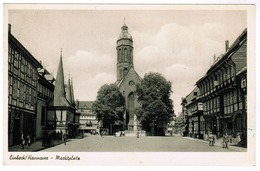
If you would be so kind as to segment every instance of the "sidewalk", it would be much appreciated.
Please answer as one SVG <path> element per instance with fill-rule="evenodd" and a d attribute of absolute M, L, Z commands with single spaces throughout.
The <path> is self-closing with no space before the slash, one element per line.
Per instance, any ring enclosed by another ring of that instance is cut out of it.
<path fill-rule="evenodd" d="M 247 152 L 247 148 L 237 146 L 237 145 L 233 143 L 229 143 L 229 149 L 233 150 L 234 151 L 243 152 Z M 200 139 L 198 139 L 190 137 L 182 137 L 184 138 L 192 140 L 201 142 L 209 144 L 209 141 L 204 140 Z M 222 139 L 217 139 L 219 140 L 215 140 L 215 142 L 214 146 L 220 147 L 223 148 L 222 141 Z"/>
<path fill-rule="evenodd" d="M 8 151 L 11 152 L 34 152 L 39 151 L 44 149 L 49 148 L 49 147 L 46 147 L 42 146 L 42 142 L 40 139 L 39 141 L 35 141 L 37 142 L 31 144 L 30 146 L 26 145 L 25 144 L 24 149 L 22 149 L 20 144 L 18 145 L 8 147 Z M 55 140 L 54 139 L 53 144 L 54 145 L 50 146 L 51 147 L 64 143 L 63 142 L 62 140 Z"/>

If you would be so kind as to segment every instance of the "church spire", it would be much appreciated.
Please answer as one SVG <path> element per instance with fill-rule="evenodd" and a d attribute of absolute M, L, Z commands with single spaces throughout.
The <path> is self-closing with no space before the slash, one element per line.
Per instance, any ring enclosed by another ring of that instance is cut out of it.
<path fill-rule="evenodd" d="M 73 83 L 73 79 L 71 76 L 71 84 L 70 82 L 71 88 L 71 96 L 72 104 L 75 108 L 75 103 L 74 92 Z"/>
<path fill-rule="evenodd" d="M 71 86 L 70 82 L 71 84 L 70 80 L 70 76 L 69 75 L 68 82 L 65 88 L 66 94 L 66 98 L 70 104 L 72 104 L 71 91 Z"/>
<path fill-rule="evenodd" d="M 66 100 L 64 80 L 63 61 L 62 63 L 62 48 L 61 50 L 60 59 L 58 68 L 57 73 L 55 85 L 54 92 L 54 106 L 67 106 L 69 105 L 67 100 Z"/>

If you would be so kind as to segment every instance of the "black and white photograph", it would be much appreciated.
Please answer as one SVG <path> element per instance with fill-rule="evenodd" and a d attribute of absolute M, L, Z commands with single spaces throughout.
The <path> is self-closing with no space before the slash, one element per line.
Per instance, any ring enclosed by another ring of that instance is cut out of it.
<path fill-rule="evenodd" d="M 4 64 L 4 165 L 30 164 L 52 164 L 111 165 L 196 165 L 249 166 L 255 165 L 255 44 L 255 5 L 147 5 L 85 4 L 4 4 L 4 54 L 3 58 Z"/>

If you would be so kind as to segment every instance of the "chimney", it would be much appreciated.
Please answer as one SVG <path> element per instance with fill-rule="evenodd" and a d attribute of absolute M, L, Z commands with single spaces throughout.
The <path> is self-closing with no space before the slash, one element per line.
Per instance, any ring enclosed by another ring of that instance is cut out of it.
<path fill-rule="evenodd" d="M 11 33 L 11 24 L 8 24 L 8 33 Z"/>
<path fill-rule="evenodd" d="M 225 51 L 227 52 L 229 48 L 229 41 L 227 39 L 225 42 Z"/>

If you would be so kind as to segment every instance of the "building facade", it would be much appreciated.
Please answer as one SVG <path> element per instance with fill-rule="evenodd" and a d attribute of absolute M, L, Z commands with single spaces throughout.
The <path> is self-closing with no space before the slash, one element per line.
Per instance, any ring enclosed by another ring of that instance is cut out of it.
<path fill-rule="evenodd" d="M 78 101 L 77 104 L 77 113 L 80 113 L 79 121 L 80 125 L 80 130 L 86 133 L 99 133 L 99 123 L 97 119 L 95 114 L 93 113 L 92 109 L 93 101 Z"/>
<path fill-rule="evenodd" d="M 196 84 L 200 90 L 200 94 L 199 99 L 203 104 L 203 116 L 205 120 L 205 133 L 210 132 L 214 134 L 218 137 L 222 137 L 224 133 L 228 133 L 230 135 L 235 139 L 246 146 L 246 137 L 247 133 L 246 128 L 247 115 L 246 104 L 246 82 L 247 74 L 246 76 L 247 60 L 247 30 L 245 29 L 240 36 L 236 39 L 234 43 L 229 47 L 228 41 L 226 41 L 226 52 L 215 60 L 213 65 L 209 69 L 205 75 L 205 76 L 198 80 Z"/>
<path fill-rule="evenodd" d="M 193 91 L 182 100 L 186 102 L 184 103 L 185 113 L 185 120 L 186 124 L 185 129 L 185 135 L 192 137 L 197 138 L 203 139 L 203 135 L 205 134 L 205 121 L 203 115 L 203 105 L 201 101 L 200 103 L 199 96 L 199 88 L 197 87 L 195 87 Z"/>
<path fill-rule="evenodd" d="M 137 73 L 134 68 L 133 57 L 133 41 L 132 37 L 128 32 L 128 28 L 126 24 L 124 24 L 121 28 L 121 32 L 117 41 L 117 48 L 116 46 L 117 54 L 117 79 L 116 84 L 119 88 L 120 92 L 121 92 L 125 99 L 126 105 L 126 111 L 124 117 L 124 129 L 126 130 L 133 131 L 137 131 L 139 126 L 139 123 L 136 116 L 135 111 L 136 109 L 139 105 L 137 101 L 137 96 L 135 92 L 136 88 L 136 84 L 141 83 L 141 79 Z"/>
<path fill-rule="evenodd" d="M 31 54 L 11 33 L 11 25 L 9 25 L 8 38 L 8 145 L 14 145 L 20 143 L 20 135 L 22 130 L 25 135 L 35 136 L 36 124 L 36 120 L 37 96 L 38 72 L 37 68 L 42 68 L 41 63 L 36 60 Z"/>
<path fill-rule="evenodd" d="M 55 79 L 54 78 L 47 70 L 43 68 L 39 68 L 38 71 L 38 75 L 37 94 L 37 99 L 36 126 L 36 139 L 41 139 L 43 134 L 43 130 L 48 129 L 53 129 L 54 123 L 48 123 L 47 121 L 47 117 L 49 114 L 48 108 L 49 104 L 54 97 L 54 83 Z"/>

